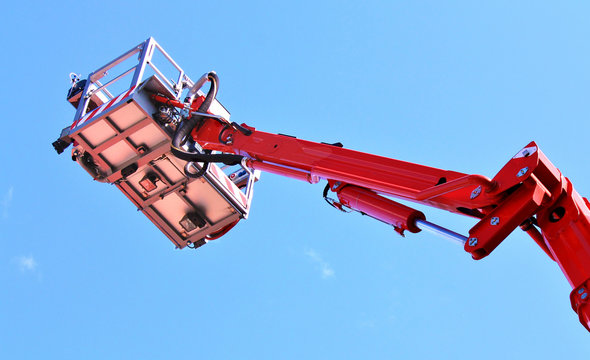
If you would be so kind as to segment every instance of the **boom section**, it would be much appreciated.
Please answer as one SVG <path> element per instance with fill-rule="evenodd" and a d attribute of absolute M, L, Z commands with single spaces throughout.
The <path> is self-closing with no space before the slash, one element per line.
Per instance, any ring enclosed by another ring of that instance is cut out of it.
<path fill-rule="evenodd" d="M 199 128 L 192 133 L 194 140 L 207 149 L 242 155 L 248 158 L 247 165 L 253 168 L 314 183 L 324 179 L 370 189 L 378 193 L 416 202 L 453 212 L 465 214 L 466 209 L 484 208 L 495 204 L 499 195 L 489 192 L 494 189 L 494 184 L 489 178 L 479 175 L 469 175 L 454 171 L 440 169 L 356 151 L 344 148 L 337 144 L 320 143 L 298 139 L 290 136 L 259 131 L 242 123 L 242 126 L 252 132 L 247 134 L 232 127 L 208 118 Z M 482 196 L 472 197 L 473 191 L 480 186 Z"/>

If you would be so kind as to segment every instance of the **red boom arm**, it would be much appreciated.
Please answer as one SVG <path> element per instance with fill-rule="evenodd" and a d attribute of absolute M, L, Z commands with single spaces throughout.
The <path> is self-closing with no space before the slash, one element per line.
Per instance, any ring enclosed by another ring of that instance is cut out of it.
<path fill-rule="evenodd" d="M 347 207 L 364 213 L 394 226 L 399 233 L 421 231 L 417 224 L 426 219 L 422 213 L 383 196 L 387 195 L 481 219 L 470 231 L 463 247 L 478 261 L 490 253 L 515 229 L 519 226 L 529 234 L 551 259 L 555 260 L 574 289 L 571 294 L 572 308 L 578 313 L 581 323 L 590 331 L 589 289 L 590 285 L 590 203 L 576 192 L 572 185 L 532 142 L 514 156 L 492 179 L 479 175 L 471 175 L 419 165 L 342 148 L 339 143 L 334 145 L 307 141 L 288 136 L 262 132 L 243 124 L 241 126 L 206 117 L 192 132 L 193 139 L 206 149 L 245 156 L 248 167 L 313 183 L 326 179 L 332 192 L 337 194 L 339 201 L 333 204 L 337 207 Z"/>

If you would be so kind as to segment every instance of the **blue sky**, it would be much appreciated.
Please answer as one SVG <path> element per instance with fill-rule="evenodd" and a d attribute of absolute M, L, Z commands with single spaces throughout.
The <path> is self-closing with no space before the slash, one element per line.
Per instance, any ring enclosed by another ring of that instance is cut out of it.
<path fill-rule="evenodd" d="M 569 306 L 570 287 L 556 265 L 520 231 L 515 232 L 486 259 L 476 262 L 458 246 L 424 232 L 401 239 L 391 228 L 369 218 L 337 212 L 321 200 L 322 187 L 265 174 L 257 185 L 251 216 L 224 237 L 196 251 L 178 250 L 114 187 L 95 182 L 65 155 L 56 156 L 50 144 L 71 121 L 75 112 L 65 100 L 70 72 L 86 74 L 152 35 L 194 79 L 208 70 L 216 70 L 221 80 L 219 98 L 238 122 L 315 141 L 340 142 L 349 148 L 456 171 L 492 176 L 522 147 L 533 139 L 585 197 L 590 193 L 587 149 L 590 84 L 589 5 L 582 2 L 513 2 L 435 1 L 161 2 L 32 2 L 7 3 L 0 15 L 4 139 L 0 143 L 0 355 L 8 359 L 295 359 L 572 358 L 590 351 L 590 338 Z M 466 234 L 474 220 L 421 207 L 430 220 Z"/>

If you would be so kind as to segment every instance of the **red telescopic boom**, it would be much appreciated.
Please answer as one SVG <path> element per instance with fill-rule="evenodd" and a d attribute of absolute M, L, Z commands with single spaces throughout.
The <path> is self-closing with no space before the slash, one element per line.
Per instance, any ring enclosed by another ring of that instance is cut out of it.
<path fill-rule="evenodd" d="M 571 294 L 572 307 L 578 313 L 581 322 L 590 332 L 590 308 L 588 304 L 590 281 L 590 203 L 576 192 L 572 185 L 538 148 L 535 142 L 530 143 L 509 160 L 493 179 L 434 168 L 346 149 L 336 145 L 312 142 L 278 134 L 265 133 L 246 125 L 229 124 L 218 119 L 204 118 L 192 133 L 193 140 L 206 149 L 244 156 L 247 167 L 317 184 L 320 179 L 328 180 L 329 189 L 339 197 L 331 202 L 337 207 L 355 210 L 391 225 L 402 235 L 405 230 L 416 232 L 423 228 L 435 231 L 464 243 L 464 249 L 476 260 L 486 257 L 515 229 L 519 226 L 529 234 L 551 259 L 555 260 L 574 289 Z M 425 221 L 423 213 L 385 197 L 390 196 L 477 218 L 479 222 L 469 230 L 469 236 L 465 237 Z"/>

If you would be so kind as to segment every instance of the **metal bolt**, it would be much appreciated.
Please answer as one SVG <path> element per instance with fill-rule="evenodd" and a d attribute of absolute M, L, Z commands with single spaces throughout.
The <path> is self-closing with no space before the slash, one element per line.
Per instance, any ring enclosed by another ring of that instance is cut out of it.
<path fill-rule="evenodd" d="M 588 293 L 584 293 L 581 295 L 581 299 L 583 300 L 587 298 L 588 297 Z"/>
<path fill-rule="evenodd" d="M 480 194 L 482 190 L 482 188 L 483 187 L 479 186 L 473 190 L 470 197 L 471 199 L 475 199 Z"/>
<path fill-rule="evenodd" d="M 581 288 L 578 290 L 578 294 L 581 294 L 585 292 L 585 289 L 583 288 Z"/>
<path fill-rule="evenodd" d="M 478 239 L 476 238 L 469 238 L 468 242 L 469 246 L 473 246 L 472 247 L 477 245 L 478 241 Z"/>
<path fill-rule="evenodd" d="M 332 186 L 332 190 L 334 190 L 338 188 L 341 184 L 340 182 L 335 182 Z"/>
<path fill-rule="evenodd" d="M 520 170 L 517 174 L 517 177 L 521 177 L 525 175 L 528 172 L 529 168 L 527 167 L 525 167 L 521 169 Z"/>
<path fill-rule="evenodd" d="M 500 221 L 500 218 L 498 217 L 492 217 L 490 221 L 490 224 L 493 225 L 498 225 Z"/>

